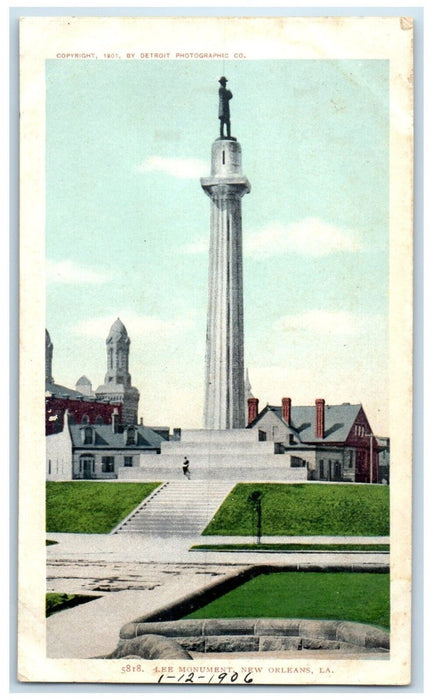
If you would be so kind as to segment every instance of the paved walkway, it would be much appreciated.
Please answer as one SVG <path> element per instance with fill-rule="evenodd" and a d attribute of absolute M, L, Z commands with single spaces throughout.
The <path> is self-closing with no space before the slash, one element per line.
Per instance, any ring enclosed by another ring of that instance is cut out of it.
<path fill-rule="evenodd" d="M 87 535 L 58 533 L 49 533 L 46 538 L 54 540 L 59 544 L 47 547 L 48 562 L 60 558 L 79 558 L 85 560 L 96 560 L 100 558 L 106 561 L 134 561 L 181 563 L 238 563 L 243 564 L 268 563 L 271 555 L 273 561 L 291 561 L 290 557 L 298 555 L 287 552 L 272 552 L 246 551 L 240 552 L 232 551 L 226 552 L 190 550 L 193 545 L 214 544 L 252 544 L 256 541 L 251 537 L 237 537 L 191 536 L 187 537 L 171 536 L 165 538 L 133 533 L 110 535 Z M 389 538 L 349 537 L 264 537 L 260 540 L 264 544 L 278 543 L 321 544 L 389 544 Z M 324 552 L 320 554 L 309 552 L 299 556 L 304 561 L 310 561 L 312 557 L 337 557 L 348 556 L 348 552 L 334 553 Z M 352 556 L 372 561 L 381 554 L 373 552 Z"/>
<path fill-rule="evenodd" d="M 107 568 L 105 562 L 86 564 L 65 561 L 62 565 L 49 567 L 48 590 L 59 590 L 59 583 L 63 592 L 95 594 L 102 596 L 94 601 L 55 614 L 47 619 L 47 656 L 57 658 L 87 658 L 104 656 L 116 649 L 120 629 L 124 624 L 147 614 L 200 589 L 205 585 L 242 567 L 219 567 L 148 564 L 141 562 L 127 566 L 120 564 Z"/>
<path fill-rule="evenodd" d="M 255 544 L 255 538 L 248 536 L 193 536 L 182 537 L 176 536 L 158 537 L 132 533 L 112 535 L 88 535 L 64 533 L 47 533 L 47 539 L 55 540 L 58 544 L 47 547 L 47 560 L 80 556 L 81 559 L 93 560 L 102 557 L 107 561 L 136 561 L 138 557 L 149 562 L 170 562 L 201 563 L 205 562 L 232 563 L 267 563 L 270 554 L 258 552 L 216 552 L 189 550 L 193 545 L 238 544 Z M 263 544 L 355 544 L 389 545 L 390 537 L 330 537 L 326 536 L 310 537 L 269 536 L 260 538 Z M 273 552 L 272 557 L 286 560 L 290 553 L 286 552 Z M 310 551 L 306 556 L 310 559 L 313 555 Z M 328 557 L 329 553 L 322 553 Z M 346 552 L 334 556 L 340 556 Z"/>
<path fill-rule="evenodd" d="M 245 565 L 275 563 L 296 564 L 389 564 L 389 553 L 309 552 L 228 552 L 188 551 L 193 544 L 226 542 L 253 543 L 252 537 L 149 537 L 141 534 L 89 535 L 48 533 L 47 539 L 55 540 L 59 544 L 47 547 L 47 591 L 72 593 L 90 593 L 101 596 L 95 601 L 57 613 L 47 620 L 47 655 L 59 658 L 86 658 L 106 655 L 116 647 L 120 627 L 127 622 L 152 612 L 176 600 L 201 589 L 206 584 L 230 573 L 240 571 Z M 263 537 L 262 542 L 336 543 L 371 544 L 389 543 L 389 538 Z"/>

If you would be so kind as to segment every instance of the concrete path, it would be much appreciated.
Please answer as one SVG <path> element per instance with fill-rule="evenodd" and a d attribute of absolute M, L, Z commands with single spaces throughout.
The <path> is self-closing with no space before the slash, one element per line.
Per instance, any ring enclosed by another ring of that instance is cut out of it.
<path fill-rule="evenodd" d="M 111 535 L 87 535 L 63 533 L 49 533 L 46 538 L 54 540 L 59 544 L 47 547 L 47 556 L 48 562 L 59 558 L 88 560 L 92 561 L 102 559 L 107 562 L 114 561 L 188 563 L 230 563 L 243 564 L 268 563 L 271 555 L 273 561 L 292 561 L 291 557 L 298 557 L 303 561 L 310 561 L 312 556 L 322 558 L 340 560 L 342 556 L 348 556 L 348 552 L 318 553 L 308 552 L 302 555 L 288 552 L 277 552 L 269 553 L 256 551 L 244 552 L 231 551 L 227 552 L 189 550 L 194 545 L 231 543 L 252 544 L 256 541 L 251 537 L 190 536 L 186 537 L 172 536 L 163 537 L 149 536 L 139 533 L 130 533 Z M 261 541 L 265 544 L 277 543 L 322 544 L 389 544 L 389 537 L 263 537 Z M 384 556 L 389 560 L 389 556 L 374 552 L 356 553 L 352 555 L 356 560 L 373 561 Z"/>
<path fill-rule="evenodd" d="M 187 567 L 180 565 L 151 565 L 139 562 L 133 566 L 125 567 L 119 565 L 107 568 L 104 561 L 85 565 L 73 562 L 65 563 L 54 571 L 54 567 L 49 567 L 48 590 L 59 590 L 59 583 L 63 592 L 100 595 L 96 600 L 52 615 L 47 620 L 47 656 L 55 658 L 88 658 L 105 656 L 116 649 L 120 628 L 126 623 L 201 589 L 204 585 L 242 567 Z M 54 574 L 65 578 L 53 578 Z"/>

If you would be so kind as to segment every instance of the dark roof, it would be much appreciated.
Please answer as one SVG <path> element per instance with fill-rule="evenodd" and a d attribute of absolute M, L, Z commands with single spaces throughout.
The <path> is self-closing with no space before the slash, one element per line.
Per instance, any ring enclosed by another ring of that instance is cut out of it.
<path fill-rule="evenodd" d="M 46 382 L 45 387 L 45 391 L 53 396 L 60 398 L 64 398 L 68 397 L 73 399 L 74 398 L 89 398 L 89 397 L 73 389 L 71 389 L 62 385 Z"/>
<path fill-rule="evenodd" d="M 83 448 L 91 450 L 93 447 L 97 448 L 124 449 L 133 449 L 140 450 L 148 448 L 159 448 L 162 442 L 166 442 L 160 435 L 145 426 L 140 425 L 134 426 L 137 432 L 137 444 L 126 445 L 126 432 L 113 432 L 112 425 L 91 425 L 93 426 L 72 424 L 69 425 L 73 447 L 78 448 Z M 81 434 L 82 429 L 90 427 L 95 431 L 95 442 L 91 445 L 84 445 L 82 441 Z"/>
<path fill-rule="evenodd" d="M 45 393 L 55 398 L 62 399 L 82 400 L 88 403 L 97 404 L 112 404 L 117 406 L 122 402 L 119 400 L 113 400 L 106 398 L 99 398 L 95 395 L 85 394 L 65 386 L 57 384 L 45 383 Z"/>
<path fill-rule="evenodd" d="M 317 438 L 315 433 L 316 411 L 316 406 L 291 406 L 291 423 L 290 427 L 302 443 L 327 443 L 344 442 L 347 438 L 350 431 L 362 407 L 361 404 L 353 404 L 346 403 L 338 405 L 325 405 L 324 414 L 324 420 L 325 430 L 323 439 Z M 255 420 L 250 423 L 249 427 L 254 427 L 268 411 L 274 412 L 286 427 L 287 423 L 282 419 L 282 407 L 268 405 L 260 412 Z"/>

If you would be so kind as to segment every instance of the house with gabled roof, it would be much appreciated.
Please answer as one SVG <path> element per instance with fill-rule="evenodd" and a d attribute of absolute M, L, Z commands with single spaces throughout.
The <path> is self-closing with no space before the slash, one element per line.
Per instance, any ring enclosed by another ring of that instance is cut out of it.
<path fill-rule="evenodd" d="M 161 450 L 161 443 L 167 440 L 161 433 L 141 424 L 124 426 L 120 424 L 118 410 L 113 410 L 111 425 L 83 423 L 77 424 L 71 421 L 67 410 L 64 418 L 62 432 L 46 436 L 46 479 L 60 481 L 82 479 L 117 479 L 121 468 L 138 467 L 140 462 L 140 455 L 150 453 L 159 454 Z"/>
<path fill-rule="evenodd" d="M 268 405 L 258 412 L 258 399 L 248 399 L 248 429 L 258 431 L 258 440 L 275 442 L 279 449 L 289 455 L 291 468 L 306 467 L 309 480 L 332 481 L 370 482 L 378 483 L 378 455 L 380 447 L 361 404 L 344 403 L 337 405 L 326 405 L 324 399 L 316 399 L 315 405 L 305 406 L 292 406 L 291 398 L 283 398 L 280 406 Z"/>

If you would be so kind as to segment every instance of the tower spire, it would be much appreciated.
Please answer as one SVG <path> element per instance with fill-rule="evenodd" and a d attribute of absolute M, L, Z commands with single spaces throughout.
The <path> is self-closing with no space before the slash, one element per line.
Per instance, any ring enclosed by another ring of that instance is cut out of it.
<path fill-rule="evenodd" d="M 118 317 L 110 329 L 106 340 L 107 362 L 107 371 L 105 377 L 104 384 L 98 387 L 95 393 L 97 398 L 113 401 L 118 401 L 122 403 L 122 416 L 124 424 L 137 424 L 139 393 L 137 389 L 131 385 L 131 376 L 129 372 L 129 356 L 130 340 L 126 328 Z"/>
<path fill-rule="evenodd" d="M 46 328 L 45 333 L 45 379 L 46 383 L 50 384 L 54 384 L 54 379 L 52 375 L 53 346 L 48 330 Z"/>

